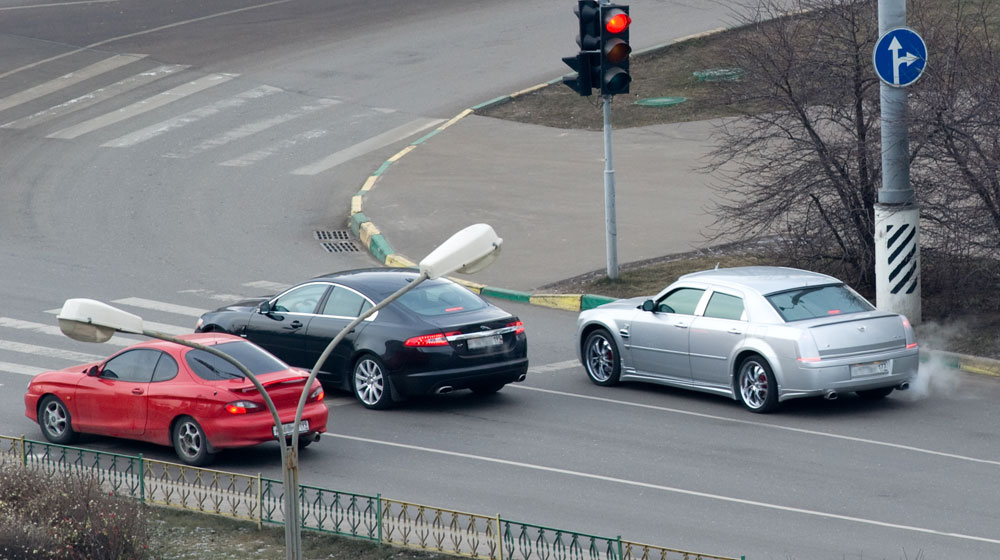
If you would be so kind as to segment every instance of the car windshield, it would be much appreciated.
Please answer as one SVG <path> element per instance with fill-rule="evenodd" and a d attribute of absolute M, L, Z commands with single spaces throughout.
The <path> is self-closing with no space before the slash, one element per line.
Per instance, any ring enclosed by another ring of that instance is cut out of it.
<path fill-rule="evenodd" d="M 767 299 L 786 322 L 796 321 L 828 316 L 864 312 L 875 309 L 870 304 L 844 285 L 831 285 L 805 287 L 767 295 Z"/>
<path fill-rule="evenodd" d="M 283 370 L 289 367 L 272 355 L 255 345 L 247 342 L 235 341 L 216 345 L 214 348 L 232 357 L 255 375 L 260 375 Z M 241 379 L 245 377 L 239 369 L 228 361 L 213 354 L 199 349 L 192 349 L 184 356 L 188 365 L 197 376 L 206 380 Z"/>
<path fill-rule="evenodd" d="M 451 282 L 426 282 L 400 297 L 398 302 L 408 309 L 422 316 L 436 316 L 459 312 L 482 309 L 487 305 L 482 299 L 467 289 Z"/>

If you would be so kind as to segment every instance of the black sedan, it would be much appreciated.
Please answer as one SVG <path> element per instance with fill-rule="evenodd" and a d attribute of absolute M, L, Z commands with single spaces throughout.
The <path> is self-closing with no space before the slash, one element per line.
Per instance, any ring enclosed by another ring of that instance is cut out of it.
<path fill-rule="evenodd" d="M 321 367 L 319 377 L 326 385 L 353 392 L 367 408 L 383 409 L 412 395 L 441 394 L 465 388 L 484 395 L 498 391 L 506 384 L 525 380 L 528 367 L 527 341 L 522 322 L 517 317 L 493 305 L 466 288 L 445 278 L 428 280 L 374 313 L 348 334 Z M 204 314 L 197 323 L 196 332 L 225 332 L 245 337 L 293 366 L 312 369 L 332 339 L 354 319 L 418 277 L 416 270 L 379 268 L 347 271 L 317 277 L 296 285 L 275 296 L 246 300 Z"/>

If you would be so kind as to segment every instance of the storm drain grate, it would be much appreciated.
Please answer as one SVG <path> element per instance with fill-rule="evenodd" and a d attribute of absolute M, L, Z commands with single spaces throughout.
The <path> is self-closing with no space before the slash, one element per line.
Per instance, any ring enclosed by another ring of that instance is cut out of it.
<path fill-rule="evenodd" d="M 351 238 L 350 233 L 346 230 L 320 231 L 314 231 L 317 240 L 321 241 L 321 244 L 326 251 L 332 253 L 359 252 L 358 246 Z"/>

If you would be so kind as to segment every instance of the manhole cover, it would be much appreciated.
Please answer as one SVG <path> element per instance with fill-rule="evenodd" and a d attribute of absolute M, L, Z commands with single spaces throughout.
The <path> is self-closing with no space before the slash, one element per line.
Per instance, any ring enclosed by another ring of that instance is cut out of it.
<path fill-rule="evenodd" d="M 341 230 L 323 231 L 317 230 L 314 233 L 317 240 L 321 241 L 321 245 L 327 252 L 334 253 L 357 252 L 360 250 L 353 240 L 348 230 Z"/>
<path fill-rule="evenodd" d="M 663 107 L 676 105 L 686 101 L 686 97 L 656 97 L 654 98 L 648 98 L 637 100 L 634 104 L 644 106 Z"/>
<path fill-rule="evenodd" d="M 704 81 L 714 82 L 719 81 L 735 81 L 741 78 L 744 70 L 740 68 L 715 68 L 692 72 L 699 82 Z"/>

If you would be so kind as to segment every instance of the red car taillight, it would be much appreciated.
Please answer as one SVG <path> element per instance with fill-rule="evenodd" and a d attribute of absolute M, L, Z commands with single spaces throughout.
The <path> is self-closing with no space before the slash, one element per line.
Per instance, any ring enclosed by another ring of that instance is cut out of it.
<path fill-rule="evenodd" d="M 522 321 L 518 320 L 507 325 L 509 327 L 517 327 L 513 334 L 520 334 L 525 332 L 524 326 Z"/>
<path fill-rule="evenodd" d="M 408 339 L 405 341 L 404 345 L 408 347 L 422 347 L 445 346 L 449 344 L 447 337 L 460 334 L 459 330 L 453 332 L 422 335 Z"/>
<path fill-rule="evenodd" d="M 256 403 L 249 401 L 237 401 L 226 404 L 225 407 L 226 411 L 232 414 L 245 414 L 249 412 L 254 411 L 260 408 Z"/>
<path fill-rule="evenodd" d="M 324 399 L 325 395 L 323 388 L 320 386 L 313 390 L 309 397 L 310 399 L 318 401 L 322 401 Z"/>

